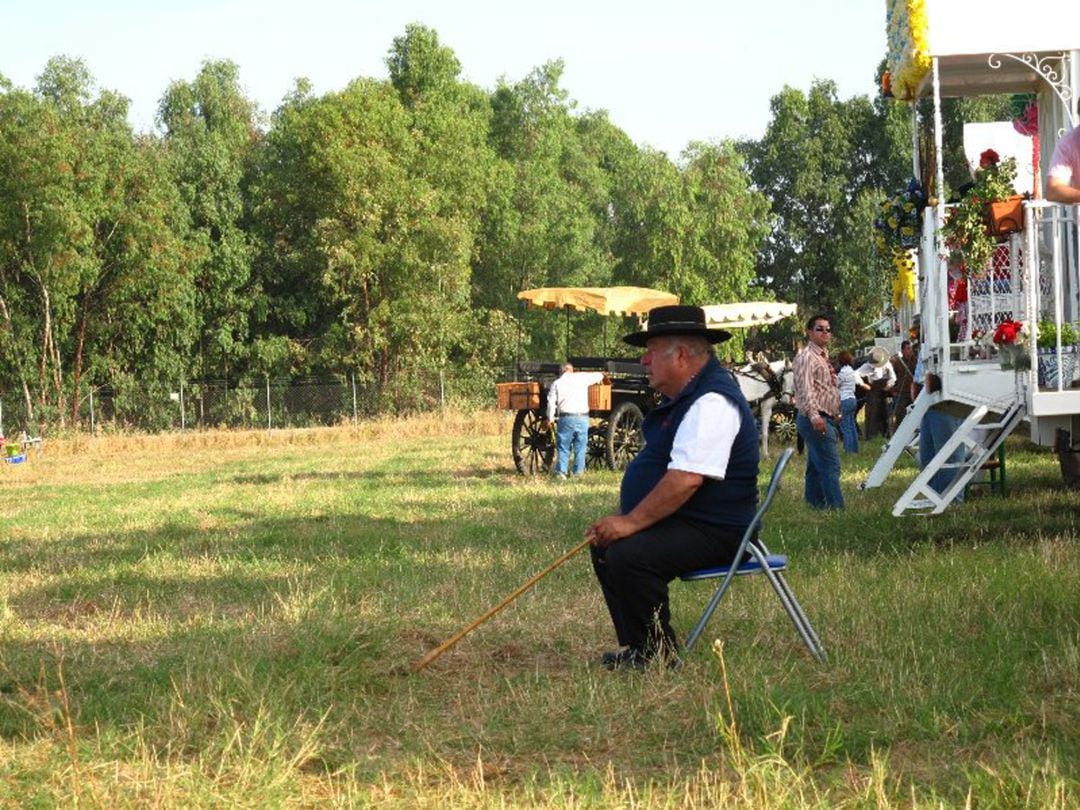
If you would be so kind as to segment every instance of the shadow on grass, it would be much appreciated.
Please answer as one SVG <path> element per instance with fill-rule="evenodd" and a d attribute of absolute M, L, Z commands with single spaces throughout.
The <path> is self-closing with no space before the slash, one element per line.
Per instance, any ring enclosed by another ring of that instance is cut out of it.
<path fill-rule="evenodd" d="M 234 476 L 230 481 L 240 485 L 267 485 L 292 481 L 361 481 L 374 484 L 390 482 L 396 485 L 407 477 L 409 487 L 436 488 L 445 486 L 447 477 L 483 480 L 496 480 L 512 475 L 510 471 L 463 467 L 452 470 L 429 473 L 402 470 L 401 472 L 375 471 L 322 472 L 318 471 L 267 473 Z"/>
<path fill-rule="evenodd" d="M 507 571 L 535 572 L 549 563 L 559 539 L 531 540 L 495 526 L 483 526 L 456 512 L 420 519 L 338 514 L 324 517 L 257 518 L 250 510 L 219 508 L 214 512 L 228 527 L 204 532 L 176 522 L 148 531 L 87 533 L 37 542 L 0 543 L 0 560 L 8 578 L 4 618 L 22 640 L 5 639 L 0 694 L 0 735 L 10 738 L 32 735 L 39 722 L 27 706 L 58 691 L 61 666 L 81 723 L 93 726 L 130 725 L 168 701 L 176 677 L 241 680 L 254 676 L 271 691 L 273 682 L 287 682 L 307 696 L 298 705 L 326 706 L 327 680 L 360 692 L 384 692 L 395 679 L 391 671 L 442 640 L 443 627 L 458 623 L 507 589 Z M 499 493 L 472 500 L 472 509 L 490 512 L 503 503 Z M 417 630 L 416 616 L 435 616 L 436 631 Z M 525 512 L 517 524 L 524 534 L 531 530 Z M 378 477 L 389 488 L 401 485 L 389 476 Z"/>

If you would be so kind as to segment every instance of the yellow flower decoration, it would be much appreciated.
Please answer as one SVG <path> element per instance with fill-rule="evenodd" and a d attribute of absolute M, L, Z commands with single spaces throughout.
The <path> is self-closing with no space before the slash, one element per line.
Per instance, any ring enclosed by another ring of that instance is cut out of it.
<path fill-rule="evenodd" d="M 894 308 L 899 308 L 905 298 L 912 304 L 916 299 L 916 281 L 915 262 L 911 251 L 905 250 L 894 250 L 892 257 L 894 268 L 896 272 L 892 285 L 892 301 Z"/>
<path fill-rule="evenodd" d="M 925 0 L 889 0 L 887 7 L 887 26 L 888 64 L 890 69 L 892 93 L 896 99 L 914 100 L 919 85 L 931 67 L 931 59 L 928 52 L 927 23 Z"/>

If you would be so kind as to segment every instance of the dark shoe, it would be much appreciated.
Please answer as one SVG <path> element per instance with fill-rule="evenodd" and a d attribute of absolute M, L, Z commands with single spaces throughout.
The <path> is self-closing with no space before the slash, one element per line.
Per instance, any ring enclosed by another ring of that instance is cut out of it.
<path fill-rule="evenodd" d="M 638 649 L 628 648 L 615 652 L 607 652 L 601 658 L 602 665 L 610 671 L 634 671 L 641 672 L 645 670 L 648 664 L 648 660 Z"/>
<path fill-rule="evenodd" d="M 600 665 L 609 668 L 617 663 L 622 656 L 626 654 L 626 649 L 621 649 L 616 651 L 607 651 L 602 654 L 599 661 Z"/>

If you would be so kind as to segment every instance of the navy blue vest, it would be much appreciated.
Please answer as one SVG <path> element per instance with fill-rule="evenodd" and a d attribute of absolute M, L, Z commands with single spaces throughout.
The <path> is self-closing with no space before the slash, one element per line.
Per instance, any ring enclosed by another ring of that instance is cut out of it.
<path fill-rule="evenodd" d="M 706 479 L 690 499 L 675 513 L 711 524 L 743 529 L 750 523 L 756 510 L 759 456 L 757 428 L 748 404 L 733 375 L 712 356 L 703 368 L 674 399 L 667 399 L 645 416 L 643 427 L 645 446 L 626 468 L 620 490 L 620 508 L 623 515 L 630 512 L 656 485 L 667 471 L 674 438 L 680 424 L 692 404 L 705 393 L 720 393 L 737 406 L 741 419 L 724 480 Z"/>

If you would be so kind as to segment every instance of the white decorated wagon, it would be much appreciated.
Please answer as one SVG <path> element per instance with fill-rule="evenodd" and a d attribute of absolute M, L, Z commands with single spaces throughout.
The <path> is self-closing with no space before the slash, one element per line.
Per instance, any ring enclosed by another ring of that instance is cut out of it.
<path fill-rule="evenodd" d="M 935 189 L 923 214 L 913 265 L 918 284 L 904 285 L 913 298 L 903 308 L 909 323 L 918 313 L 926 368 L 941 377 L 941 391 L 932 394 L 924 389 L 864 483 L 865 488 L 880 486 L 906 447 L 913 442 L 923 413 L 944 399 L 968 414 L 960 427 L 898 500 L 892 513 L 941 512 L 958 496 L 1010 433 L 1018 429 L 1029 432 L 1032 440 L 1047 447 L 1080 441 L 1080 405 L 1076 337 L 1080 320 L 1080 277 L 1078 273 L 1078 206 L 1048 202 L 1039 194 L 1045 183 L 1045 171 L 1058 139 L 1079 124 L 1077 98 L 1080 87 L 1080 3 L 1034 0 L 1021 4 L 999 0 L 890 0 L 887 4 L 891 92 L 903 101 L 932 100 L 930 120 L 919 120 L 914 103 L 915 132 L 932 136 L 933 149 L 922 148 L 923 155 L 933 154 Z M 951 210 L 945 199 L 942 161 L 942 98 L 1002 94 L 1032 94 L 1033 186 L 1029 199 L 1017 200 L 1018 212 L 985 261 L 965 266 L 966 302 L 956 303 L 955 245 L 946 245 L 946 226 Z M 1025 325 L 1011 356 L 986 340 L 1005 323 Z M 961 469 L 945 493 L 928 486 L 933 474 L 952 465 Z M 931 175 L 919 163 L 917 140 L 914 177 Z M 949 465 L 957 448 L 965 450 L 963 463 Z M 1033 335 L 1041 324 L 1043 337 L 1041 348 Z"/>

